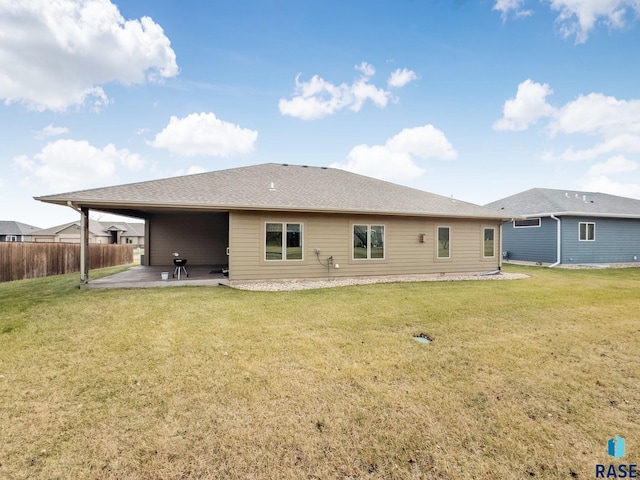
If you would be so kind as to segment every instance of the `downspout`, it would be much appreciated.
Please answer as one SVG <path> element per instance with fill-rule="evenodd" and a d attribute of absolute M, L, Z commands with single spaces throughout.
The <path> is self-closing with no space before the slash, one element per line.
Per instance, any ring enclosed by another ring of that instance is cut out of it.
<path fill-rule="evenodd" d="M 78 209 L 71 201 L 67 201 L 66 205 L 80 213 L 81 217 L 80 256 L 80 261 L 81 283 L 85 284 L 89 282 L 88 259 L 88 226 L 89 208 L 84 208 Z"/>
<path fill-rule="evenodd" d="M 551 213 L 550 218 L 554 219 L 557 223 L 557 261 L 549 266 L 549 268 L 553 268 L 561 263 L 561 220 L 557 217 Z"/>

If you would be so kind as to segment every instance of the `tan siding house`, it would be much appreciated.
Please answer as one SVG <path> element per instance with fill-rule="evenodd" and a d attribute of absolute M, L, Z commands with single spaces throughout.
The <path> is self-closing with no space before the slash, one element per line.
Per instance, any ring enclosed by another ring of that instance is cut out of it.
<path fill-rule="evenodd" d="M 144 223 L 123 223 L 101 222 L 94 220 L 89 220 L 89 237 L 88 242 L 94 244 L 128 244 L 136 246 L 144 246 Z M 80 243 L 81 237 L 81 228 L 80 221 L 70 223 L 36 231 L 32 236 L 32 241 L 42 243 Z"/>
<path fill-rule="evenodd" d="M 475 220 L 449 220 L 442 222 L 431 219 L 410 217 L 314 214 L 266 214 L 262 212 L 231 212 L 230 217 L 230 246 L 229 267 L 235 280 L 344 277 L 387 275 L 403 275 L 435 273 L 483 272 L 498 269 L 500 265 L 496 247 L 490 257 L 483 255 L 482 228 L 493 228 L 495 232 L 495 246 L 499 245 L 499 222 L 479 222 Z M 302 242 L 303 254 L 301 260 L 267 260 L 264 238 L 267 223 L 286 223 L 302 224 L 303 235 Z M 385 234 L 383 258 L 354 258 L 353 231 L 356 225 L 383 225 Z M 435 241 L 437 227 L 444 225 L 450 228 L 451 238 L 451 255 L 447 258 L 439 258 Z M 329 257 L 332 264 L 327 266 Z"/>
<path fill-rule="evenodd" d="M 171 265 L 175 252 L 192 264 L 227 270 L 230 280 L 286 279 L 421 274 L 437 274 L 496 271 L 501 267 L 500 238 L 501 214 L 480 206 L 336 169 L 274 164 L 266 164 L 38 198 L 42 201 L 72 206 L 87 212 L 92 209 L 145 219 L 146 265 Z"/>

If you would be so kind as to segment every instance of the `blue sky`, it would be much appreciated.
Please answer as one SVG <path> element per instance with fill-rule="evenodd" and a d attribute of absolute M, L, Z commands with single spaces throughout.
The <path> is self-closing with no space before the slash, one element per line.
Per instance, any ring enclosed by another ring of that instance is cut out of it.
<path fill-rule="evenodd" d="M 71 208 L 41 204 L 31 197 L 269 162 L 336 167 L 480 204 L 535 187 L 597 191 L 640 199 L 640 6 L 636 0 L 529 0 L 249 1 L 76 0 L 0 0 L 0 220 L 14 220 L 45 228 L 79 218 Z"/>

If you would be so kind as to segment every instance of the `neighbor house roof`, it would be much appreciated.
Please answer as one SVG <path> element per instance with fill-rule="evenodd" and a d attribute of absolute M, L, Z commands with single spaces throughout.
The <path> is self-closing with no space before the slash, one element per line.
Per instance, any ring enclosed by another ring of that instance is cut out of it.
<path fill-rule="evenodd" d="M 123 236 L 144 236 L 144 223 L 125 223 L 121 222 L 116 224 L 112 222 L 102 222 L 90 219 L 89 222 L 89 230 L 92 235 L 97 236 L 110 236 L 107 232 L 110 228 L 112 229 L 123 231 Z M 34 235 L 41 236 L 51 236 L 56 235 L 60 232 L 72 226 L 80 228 L 81 224 L 80 220 L 52 227 L 46 229 L 38 230 Z"/>
<path fill-rule="evenodd" d="M 30 235 L 36 231 L 40 229 L 37 227 L 19 222 L 13 221 L 0 221 L 0 235 Z"/>
<path fill-rule="evenodd" d="M 601 193 L 567 190 L 535 188 L 489 203 L 486 207 L 516 216 L 528 216 L 526 217 L 557 215 L 612 217 L 629 218 L 640 218 L 640 200 Z"/>
<path fill-rule="evenodd" d="M 136 216 L 155 210 L 254 210 L 353 213 L 463 217 L 502 218 L 502 214 L 481 206 L 333 168 L 299 166 L 271 163 L 205 173 L 40 197 L 35 198 L 43 202 L 89 208 L 123 214 L 129 213 Z"/>

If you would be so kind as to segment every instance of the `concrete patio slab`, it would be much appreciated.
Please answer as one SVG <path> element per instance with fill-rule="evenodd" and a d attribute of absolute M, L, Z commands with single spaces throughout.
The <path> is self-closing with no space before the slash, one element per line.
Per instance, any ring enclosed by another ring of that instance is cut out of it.
<path fill-rule="evenodd" d="M 223 275 L 221 266 L 187 266 L 188 278 L 182 273 L 179 280 L 174 274 L 174 266 L 134 266 L 123 272 L 93 280 L 89 279 L 89 283 L 81 285 L 81 289 L 135 288 L 145 288 L 189 286 L 216 286 L 229 284 L 227 277 Z M 167 273 L 168 278 L 163 281 L 162 276 L 163 271 Z"/>

